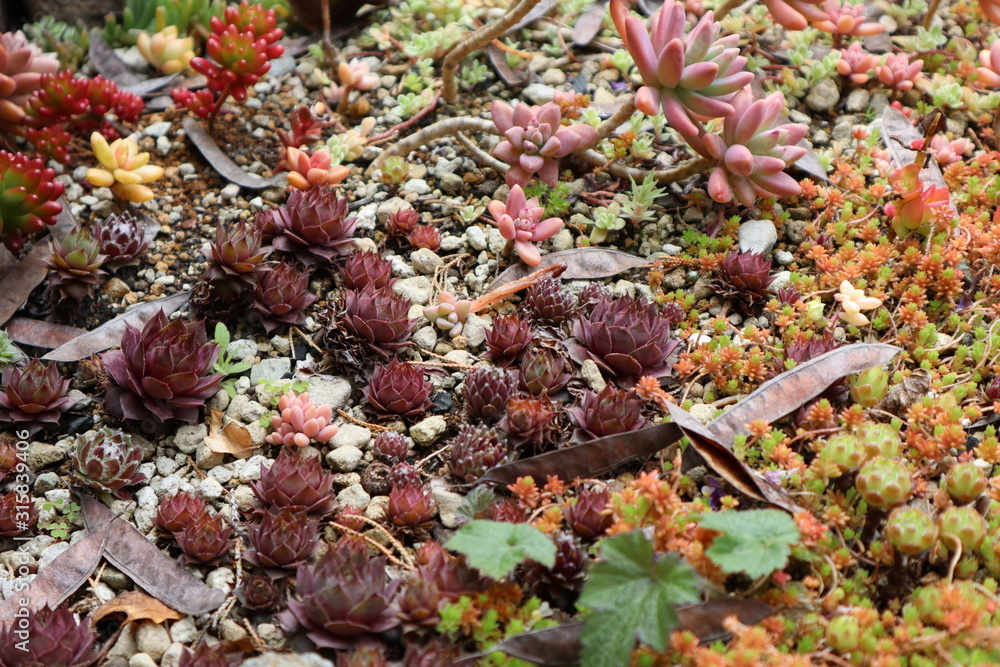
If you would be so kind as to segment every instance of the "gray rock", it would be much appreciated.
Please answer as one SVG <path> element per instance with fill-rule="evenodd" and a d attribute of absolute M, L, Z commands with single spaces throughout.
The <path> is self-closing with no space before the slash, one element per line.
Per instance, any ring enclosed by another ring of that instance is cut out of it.
<path fill-rule="evenodd" d="M 788 265 L 794 262 L 794 256 L 790 252 L 783 250 L 779 250 L 774 252 L 774 257 L 777 262 L 782 265 Z"/>
<path fill-rule="evenodd" d="M 169 634 L 171 639 L 175 642 L 186 644 L 193 642 L 198 637 L 198 632 L 193 616 L 187 616 L 177 621 L 171 626 Z"/>
<path fill-rule="evenodd" d="M 378 204 L 376 211 L 376 216 L 377 220 L 380 225 L 385 225 L 393 214 L 404 208 L 413 208 L 406 201 L 398 197 L 394 197 Z"/>
<path fill-rule="evenodd" d="M 455 174 L 446 174 L 439 182 L 439 186 L 442 192 L 451 195 L 461 192 L 465 185 L 463 179 L 459 176 Z"/>
<path fill-rule="evenodd" d="M 137 629 L 136 624 L 126 624 L 116 642 L 107 655 L 108 658 L 120 657 L 127 660 L 138 652 L 136 644 L 135 636 Z"/>
<path fill-rule="evenodd" d="M 444 261 L 433 251 L 427 248 L 421 248 L 414 251 L 410 257 L 410 261 L 414 269 L 419 273 L 427 275 L 432 275 L 438 267 L 443 265 Z"/>
<path fill-rule="evenodd" d="M 782 289 L 789 286 L 790 280 L 791 272 L 786 270 L 787 271 L 781 271 L 774 274 L 774 278 L 769 287 L 772 292 L 777 292 L 777 290 Z"/>
<path fill-rule="evenodd" d="M 59 556 L 70 548 L 70 544 L 64 541 L 52 544 L 42 549 L 38 557 L 38 569 L 42 571 L 46 567 Z"/>
<path fill-rule="evenodd" d="M 36 472 L 44 468 L 62 461 L 66 459 L 69 455 L 69 449 L 56 445 L 51 445 L 39 442 L 30 442 L 27 454 L 27 464 L 31 470 Z"/>
<path fill-rule="evenodd" d="M 225 389 L 220 389 L 207 401 L 206 405 L 209 410 L 216 410 L 225 411 L 228 407 L 231 400 L 228 393 Z"/>
<path fill-rule="evenodd" d="M 373 203 L 363 206 L 358 210 L 356 215 L 357 221 L 357 225 L 359 229 L 374 230 L 376 227 L 378 204 Z"/>
<path fill-rule="evenodd" d="M 508 241 L 501 234 L 498 228 L 492 227 L 487 231 L 488 247 L 489 251 L 495 255 L 500 256 L 506 248 Z M 507 193 L 503 195 L 505 197 Z"/>
<path fill-rule="evenodd" d="M 461 157 L 456 158 L 451 160 L 449 160 L 442 158 L 438 158 L 433 170 L 433 175 L 439 179 L 444 178 L 446 175 L 455 174 L 462 166 L 463 161 Z"/>
<path fill-rule="evenodd" d="M 220 498 L 225 494 L 225 490 L 219 482 L 210 477 L 207 477 L 198 484 L 198 491 L 201 496 L 207 500 L 215 500 Z"/>
<path fill-rule="evenodd" d="M 223 188 L 220 192 L 223 198 L 230 201 L 235 199 L 239 196 L 240 192 L 240 186 L 236 184 L 230 183 Z"/>
<path fill-rule="evenodd" d="M 541 82 L 546 85 L 553 86 L 560 86 L 566 82 L 566 75 L 562 70 L 554 68 L 545 70 L 541 77 Z"/>
<path fill-rule="evenodd" d="M 569 229 L 564 228 L 557 233 L 552 239 L 551 243 L 554 251 L 563 251 L 572 249 L 574 246 L 574 241 L 573 236 Z"/>
<path fill-rule="evenodd" d="M 451 235 L 447 233 L 442 237 L 439 250 L 445 254 L 459 251 L 465 247 L 466 243 L 464 235 L 460 236 Z"/>
<path fill-rule="evenodd" d="M 227 352 L 232 360 L 237 361 L 251 361 L 257 354 L 257 345 L 255 341 L 248 339 L 241 339 L 230 342 L 227 348 Z"/>
<path fill-rule="evenodd" d="M 597 364 L 592 359 L 586 359 L 581 366 L 581 375 L 589 387 L 595 392 L 599 392 L 605 388 L 606 383 Z"/>
<path fill-rule="evenodd" d="M 235 421 L 245 424 L 249 424 L 258 420 L 269 412 L 269 410 L 256 401 L 254 401 L 244 394 L 236 396 L 231 402 L 225 413 L 227 417 Z"/>
<path fill-rule="evenodd" d="M 426 180 L 414 178 L 409 180 L 402 185 L 401 190 L 403 192 L 408 192 L 413 193 L 419 196 L 420 195 L 429 194 L 432 190 Z"/>
<path fill-rule="evenodd" d="M 356 483 L 344 488 L 337 496 L 338 503 L 343 506 L 348 505 L 363 510 L 366 508 L 371 499 L 360 483 Z"/>
<path fill-rule="evenodd" d="M 526 87 L 521 94 L 523 98 L 536 105 L 540 105 L 553 100 L 556 91 L 552 86 L 541 83 L 533 83 Z"/>
<path fill-rule="evenodd" d="M 469 349 L 477 349 L 485 342 L 485 329 L 489 327 L 492 322 L 491 318 L 485 318 L 475 314 L 471 314 L 467 317 L 462 334 L 466 338 Z"/>
<path fill-rule="evenodd" d="M 280 355 L 288 355 L 292 352 L 289 337 L 277 335 L 270 339 L 270 343 L 273 349 Z"/>
<path fill-rule="evenodd" d="M 458 527 L 459 519 L 457 512 L 464 500 L 463 496 L 448 489 L 445 483 L 440 479 L 434 479 L 431 483 L 431 489 L 432 497 L 437 507 L 440 520 L 445 527 L 453 529 Z"/>
<path fill-rule="evenodd" d="M 414 344 L 423 349 L 432 350 L 437 342 L 438 333 L 436 328 L 432 326 L 426 326 L 417 330 L 411 337 Z"/>
<path fill-rule="evenodd" d="M 352 386 L 349 380 L 343 377 L 313 376 L 308 382 L 308 392 L 312 401 L 317 405 L 329 404 L 334 411 L 346 407 L 351 396 Z"/>
<path fill-rule="evenodd" d="M 444 417 L 440 415 L 434 415 L 419 422 L 410 428 L 410 435 L 417 444 L 426 446 L 431 444 L 441 436 L 447 429 L 447 423 Z"/>
<path fill-rule="evenodd" d="M 170 637 L 166 629 L 160 624 L 149 621 L 144 621 L 139 626 L 136 632 L 136 644 L 140 652 L 146 654 L 155 661 L 158 661 L 169 647 L 171 642 Z"/>
<path fill-rule="evenodd" d="M 856 88 L 849 93 L 845 103 L 846 110 L 852 113 L 862 112 L 868 108 L 871 97 L 870 92 L 862 88 Z"/>
<path fill-rule="evenodd" d="M 194 452 L 208 434 L 207 426 L 203 424 L 187 424 L 180 427 L 175 435 L 174 442 L 177 449 L 186 454 L 190 454 Z"/>
<path fill-rule="evenodd" d="M 833 78 L 827 78 L 820 81 L 812 88 L 806 97 L 805 102 L 810 109 L 817 112 L 825 113 L 832 112 L 840 100 L 840 93 L 838 85 Z"/>
<path fill-rule="evenodd" d="M 363 450 L 351 445 L 346 445 L 335 449 L 329 452 L 326 457 L 327 461 L 334 470 L 340 472 L 350 472 L 356 469 L 360 464 L 364 456 Z"/>
<path fill-rule="evenodd" d="M 392 289 L 397 293 L 407 298 L 415 305 L 426 306 L 430 301 L 433 288 L 431 280 L 424 276 L 417 276 L 415 277 L 398 280 L 393 284 Z"/>
<path fill-rule="evenodd" d="M 34 486 L 34 489 L 37 494 L 44 494 L 49 491 L 59 488 L 61 485 L 61 481 L 58 475 L 54 472 L 43 472 L 37 476 Z"/>
<path fill-rule="evenodd" d="M 370 429 L 354 424 L 347 423 L 340 426 L 337 433 L 330 443 L 332 447 L 337 448 L 350 446 L 359 449 L 365 449 L 373 437 Z"/>
<path fill-rule="evenodd" d="M 167 121 L 160 121 L 149 125 L 141 132 L 147 137 L 158 138 L 164 136 L 171 129 L 171 122 Z"/>
<path fill-rule="evenodd" d="M 207 574 L 205 582 L 209 587 L 224 591 L 228 595 L 231 590 L 231 586 L 235 581 L 235 573 L 231 570 L 227 568 L 219 568 Z"/>
<path fill-rule="evenodd" d="M 484 233 L 483 228 L 477 225 L 467 227 L 465 234 L 466 240 L 471 248 L 478 251 L 485 250 L 487 246 L 486 234 Z"/>
<path fill-rule="evenodd" d="M 334 667 L 334 663 L 314 653 L 298 654 L 272 653 L 268 653 L 247 660 L 242 663 L 243 667 Z M 258 634 L 260 634 L 260 628 L 258 628 Z"/>
<path fill-rule="evenodd" d="M 260 363 L 253 365 L 250 370 L 250 378 L 252 386 L 256 386 L 262 380 L 279 380 L 287 373 L 291 371 L 291 359 L 286 357 L 278 357 L 262 359 Z"/>
<path fill-rule="evenodd" d="M 179 667 L 180 657 L 186 647 L 182 644 L 174 641 L 168 648 L 161 659 L 160 667 Z"/>
<path fill-rule="evenodd" d="M 777 232 L 773 222 L 765 219 L 759 220 L 747 220 L 740 224 L 738 232 L 740 251 L 745 252 L 750 251 L 758 254 L 767 255 L 777 241 Z"/>

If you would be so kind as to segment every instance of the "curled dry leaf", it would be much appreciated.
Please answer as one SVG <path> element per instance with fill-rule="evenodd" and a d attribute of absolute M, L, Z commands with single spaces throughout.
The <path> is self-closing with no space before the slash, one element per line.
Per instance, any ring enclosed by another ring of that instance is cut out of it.
<path fill-rule="evenodd" d="M 225 179 L 242 187 L 257 190 L 273 186 L 279 183 L 285 178 L 284 174 L 276 175 L 266 179 L 243 170 L 225 154 L 212 137 L 206 132 L 195 118 L 189 117 L 183 120 L 182 125 L 188 136 L 202 155 L 217 172 Z"/>
<path fill-rule="evenodd" d="M 158 600 L 141 591 L 129 591 L 119 596 L 106 602 L 93 612 L 89 618 L 91 627 L 107 615 L 116 613 L 125 614 L 125 623 L 141 620 L 150 620 L 158 624 L 168 620 L 179 620 L 185 615 L 168 607 Z"/>
<path fill-rule="evenodd" d="M 494 44 L 490 43 L 487 47 L 487 53 L 489 61 L 500 78 L 507 86 L 516 87 L 520 87 L 525 85 L 531 80 L 532 72 L 526 67 L 520 70 L 514 70 L 507 62 L 506 53 Z"/>
<path fill-rule="evenodd" d="M 601 30 L 607 10 L 607 0 L 598 0 L 586 8 L 577 18 L 573 27 L 572 40 L 576 47 L 585 47 L 589 45 Z"/>
<path fill-rule="evenodd" d="M 212 410 L 210 415 L 209 434 L 204 440 L 205 446 L 215 453 L 229 454 L 241 459 L 250 457 L 255 450 L 249 431 L 246 427 L 236 422 L 231 422 L 222 428 L 223 412 L 218 410 Z"/>
<path fill-rule="evenodd" d="M 191 295 L 190 291 L 174 295 L 136 305 L 121 315 L 89 332 L 85 332 L 43 356 L 43 360 L 65 362 L 78 361 L 97 353 L 119 345 L 127 322 L 141 330 L 152 317 L 162 309 L 165 314 L 169 315 L 185 304 Z"/>
<path fill-rule="evenodd" d="M 116 52 L 112 49 L 98 32 L 94 31 L 91 36 L 89 51 L 89 60 L 100 75 L 120 86 L 132 86 L 142 82 L 146 79 L 129 68 L 118 56 Z"/>
<path fill-rule="evenodd" d="M 19 317 L 14 317 L 7 323 L 6 330 L 11 339 L 16 342 L 47 349 L 57 348 L 82 335 L 88 333 L 84 330 L 74 327 L 56 324 L 49 322 Z"/>
<path fill-rule="evenodd" d="M 929 372 L 920 368 L 915 370 L 900 383 L 891 387 L 888 393 L 877 407 L 882 410 L 899 416 L 904 414 L 911 406 L 929 393 L 931 389 L 931 377 Z"/>
<path fill-rule="evenodd" d="M 549 267 L 559 263 L 565 264 L 566 268 L 560 277 L 565 280 L 584 280 L 610 277 L 618 274 L 650 263 L 648 260 L 625 252 L 609 248 L 597 247 L 582 247 L 553 253 L 543 256 L 538 266 L 530 267 L 520 262 L 511 266 L 499 275 L 487 289 L 488 292 L 495 290 L 506 283 L 525 277 L 533 271 Z"/>

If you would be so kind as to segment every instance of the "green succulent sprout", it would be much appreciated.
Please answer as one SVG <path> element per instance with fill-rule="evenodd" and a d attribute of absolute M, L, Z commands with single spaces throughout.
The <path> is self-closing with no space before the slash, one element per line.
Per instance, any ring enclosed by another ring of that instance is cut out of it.
<path fill-rule="evenodd" d="M 6 331 L 0 331 L 0 367 L 10 366 L 24 359 L 25 357 L 10 338 Z"/>
<path fill-rule="evenodd" d="M 626 221 L 621 217 L 622 209 L 621 205 L 617 202 L 612 202 L 608 207 L 601 207 L 593 211 L 594 218 L 592 222 L 593 228 L 590 235 L 590 240 L 594 243 L 601 243 L 607 239 L 608 232 L 621 229 L 624 227 Z"/>

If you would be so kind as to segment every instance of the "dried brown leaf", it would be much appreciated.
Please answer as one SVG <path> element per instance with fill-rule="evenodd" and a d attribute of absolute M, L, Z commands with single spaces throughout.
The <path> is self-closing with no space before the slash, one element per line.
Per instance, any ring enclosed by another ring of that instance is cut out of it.
<path fill-rule="evenodd" d="M 904 167 L 914 163 L 919 152 L 908 148 L 914 141 L 923 139 L 924 135 L 902 112 L 890 106 L 886 106 L 881 116 L 882 130 L 882 138 L 893 158 L 893 162 L 899 167 Z M 927 159 L 919 175 L 922 184 L 948 188 L 942 173 L 935 159 Z M 949 188 L 949 207 L 952 215 L 957 215 L 951 195 Z"/>
<path fill-rule="evenodd" d="M 530 25 L 547 14 L 558 5 L 559 0 L 540 0 L 523 18 L 507 30 L 505 34 L 509 34 L 520 29 Z"/>
<path fill-rule="evenodd" d="M 901 416 L 915 403 L 920 400 L 931 391 L 931 377 L 929 372 L 921 368 L 915 370 L 900 383 L 891 387 L 888 393 L 877 407 L 887 412 Z"/>
<path fill-rule="evenodd" d="M 0 326 L 8 321 L 27 299 L 36 286 L 44 280 L 49 270 L 40 262 L 49 252 L 48 237 L 42 237 L 37 240 L 32 248 L 0 282 Z M 76 222 L 69 210 L 69 206 L 64 197 L 59 199 L 63 209 L 57 217 L 56 223 L 49 228 L 49 233 L 60 241 L 76 227 Z"/>
<path fill-rule="evenodd" d="M 81 515 L 88 530 L 110 521 L 110 534 L 104 555 L 110 562 L 133 580 L 139 587 L 177 611 L 194 616 L 209 612 L 219 607 L 225 599 L 225 593 L 221 590 L 210 588 L 178 563 L 162 552 L 129 523 L 117 517 L 99 501 L 88 495 L 80 494 Z"/>
<path fill-rule="evenodd" d="M 37 611 L 46 606 L 53 608 L 58 606 L 83 585 L 96 568 L 100 561 L 110 537 L 110 523 L 95 521 L 94 527 L 87 536 L 72 545 L 38 573 L 27 589 L 8 598 L 0 605 L 0 627 L 7 626 L 24 607 L 31 611 Z M 24 598 L 28 600 L 27 604 L 23 604 Z"/>
<path fill-rule="evenodd" d="M 7 322 L 6 330 L 8 334 L 15 342 L 47 349 L 57 348 L 86 333 L 83 329 L 28 318 L 16 317 Z"/>
<path fill-rule="evenodd" d="M 189 117 L 182 120 L 182 125 L 194 145 L 216 171 L 225 179 L 242 187 L 258 190 L 276 185 L 285 178 L 283 174 L 279 174 L 266 179 L 243 170 L 228 157 L 195 118 Z"/>
<path fill-rule="evenodd" d="M 522 278 L 539 269 L 549 267 L 559 263 L 565 264 L 567 268 L 560 277 L 565 280 L 585 280 L 605 278 L 649 264 L 648 260 L 625 252 L 609 248 L 597 247 L 584 247 L 560 251 L 543 256 L 538 266 L 530 267 L 521 262 L 514 264 L 501 273 L 485 291 L 489 292 L 510 281 Z"/>
<path fill-rule="evenodd" d="M 126 614 L 125 623 L 141 620 L 150 620 L 158 624 L 168 620 L 179 620 L 185 615 L 172 609 L 156 599 L 141 591 L 129 591 L 119 596 L 106 602 L 94 611 L 89 618 L 91 627 L 107 615 L 115 613 Z"/>
<path fill-rule="evenodd" d="M 84 333 L 45 355 L 44 360 L 64 362 L 77 361 L 119 345 L 127 323 L 140 329 L 160 310 L 169 315 L 184 305 L 190 297 L 191 292 L 183 292 L 175 295 L 136 305 L 121 315 L 89 332 Z"/>
<path fill-rule="evenodd" d="M 681 438 L 682 433 L 676 424 L 659 424 L 654 426 L 630 432 L 607 436 L 496 467 L 486 472 L 480 481 L 498 484 L 512 484 L 520 477 L 532 476 L 536 479 L 544 479 L 549 475 L 555 475 L 565 480 L 592 477 L 608 472 L 629 461 L 653 455 Z"/>
<path fill-rule="evenodd" d="M 231 422 L 224 427 L 221 426 L 223 418 L 223 412 L 219 410 L 212 410 L 210 415 L 209 434 L 204 440 L 205 445 L 212 451 L 218 453 L 229 454 L 241 459 L 250 457 L 255 449 L 249 432 L 245 426 L 235 422 Z"/>
<path fill-rule="evenodd" d="M 89 49 L 89 60 L 100 75 L 120 86 L 132 86 L 142 82 L 146 79 L 130 69 L 118 56 L 116 52 L 112 49 L 98 32 L 94 32 L 91 37 Z"/>
<path fill-rule="evenodd" d="M 493 648 L 516 658 L 544 667 L 562 667 L 579 664 L 582 647 L 580 639 L 583 623 L 571 623 L 564 625 L 523 633 L 500 642 Z M 690 631 L 704 644 L 727 640 L 732 635 L 723 627 L 723 620 L 734 615 L 742 625 L 755 625 L 775 611 L 772 607 L 756 600 L 743 598 L 721 598 L 697 604 L 677 608 L 679 631 Z"/>
<path fill-rule="evenodd" d="M 580 47 L 585 47 L 589 45 L 597 35 L 602 28 L 604 17 L 607 12 L 607 0 L 598 0 L 586 8 L 578 17 L 573 27 L 572 40 L 574 45 Z"/>
<path fill-rule="evenodd" d="M 531 80 L 532 73 L 526 66 L 520 70 L 513 70 L 507 62 L 506 53 L 495 45 L 491 43 L 487 47 L 487 53 L 489 61 L 500 78 L 508 86 L 514 86 L 518 87 L 526 85 Z"/>

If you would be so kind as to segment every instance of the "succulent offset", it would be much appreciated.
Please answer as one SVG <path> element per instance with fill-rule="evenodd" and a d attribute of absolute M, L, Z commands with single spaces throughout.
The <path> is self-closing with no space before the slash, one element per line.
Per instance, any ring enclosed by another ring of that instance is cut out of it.
<path fill-rule="evenodd" d="M 309 559 L 318 546 L 317 534 L 318 520 L 311 517 L 303 511 L 296 511 L 287 508 L 279 511 L 270 511 L 264 513 L 259 523 L 252 523 L 246 528 L 251 548 L 243 553 L 243 558 L 255 565 L 271 570 L 279 570 L 294 569 Z"/>
<path fill-rule="evenodd" d="M 569 410 L 570 416 L 588 438 L 597 438 L 640 429 L 648 424 L 641 414 L 642 401 L 633 393 L 621 390 L 609 384 L 597 394 L 588 390 L 583 395 L 580 405 Z"/>
<path fill-rule="evenodd" d="M 136 420 L 153 419 L 164 422 L 170 419 L 193 423 L 198 417 L 198 408 L 219 390 L 222 376 L 210 373 L 218 355 L 218 346 L 208 341 L 203 322 L 187 324 L 181 318 L 169 322 L 161 309 L 154 315 L 141 331 L 130 324 L 126 324 L 120 348 L 100 355 L 109 379 L 105 404 L 108 411 L 119 417 Z"/>
<path fill-rule="evenodd" d="M 71 379 L 63 377 L 55 364 L 46 364 L 37 359 L 32 359 L 23 367 L 5 367 L 2 374 L 2 390 L 0 390 L 0 421 L 37 428 L 47 423 L 58 423 L 61 414 L 75 405 L 75 401 L 67 396 Z"/>
<path fill-rule="evenodd" d="M 487 428 L 468 425 L 449 443 L 449 468 L 453 476 L 462 483 L 474 483 L 487 471 L 506 462 L 509 456 L 508 447 L 495 430 Z"/>
<path fill-rule="evenodd" d="M 533 339 L 530 321 L 524 319 L 515 313 L 505 315 L 499 315 L 494 318 L 492 328 L 485 329 L 485 343 L 488 349 L 483 356 L 501 366 L 510 365 L 529 344 Z"/>
<path fill-rule="evenodd" d="M 283 328 L 287 325 L 300 326 L 306 322 L 305 310 L 318 299 L 308 290 L 310 273 L 298 270 L 294 264 L 283 261 L 273 266 L 270 270 L 256 273 L 253 306 L 259 314 L 265 330 L 269 333 Z"/>
<path fill-rule="evenodd" d="M 409 345 L 409 336 L 418 320 L 409 318 L 410 300 L 394 292 L 390 286 L 378 288 L 370 284 L 359 290 L 346 290 L 344 300 L 342 322 L 349 331 L 359 337 L 376 350 L 396 350 Z"/>
<path fill-rule="evenodd" d="M 194 38 L 190 36 L 180 37 L 177 26 L 169 25 L 151 35 L 146 32 L 140 32 L 137 37 L 136 44 L 139 51 L 148 63 L 166 75 L 175 74 L 187 68 L 194 55 Z"/>
<path fill-rule="evenodd" d="M 522 358 L 518 370 L 521 389 L 535 395 L 545 394 L 553 394 L 561 389 L 568 383 L 572 376 L 573 370 L 569 360 L 559 352 L 549 347 L 536 347 L 526 352 Z"/>
<path fill-rule="evenodd" d="M 87 623 L 77 621 L 73 612 L 67 606 L 54 609 L 46 606 L 37 611 L 25 609 L 25 628 L 19 628 L 19 622 L 6 623 L 0 630 L 0 664 L 15 666 L 34 667 L 81 667 L 92 663 L 99 658 L 99 651 L 94 646 L 97 639 Z"/>
<path fill-rule="evenodd" d="M 255 285 L 258 275 L 267 272 L 271 268 L 266 262 L 271 250 L 270 246 L 262 245 L 262 233 L 254 224 L 246 222 L 237 223 L 230 227 L 224 227 L 220 221 L 216 228 L 215 241 L 204 246 L 202 252 L 209 264 L 205 277 L 212 281 L 224 281 L 235 290 L 241 290 Z"/>
<path fill-rule="evenodd" d="M 290 390 L 279 399 L 278 407 L 279 413 L 271 418 L 271 425 L 275 430 L 265 438 L 270 444 L 304 447 L 312 442 L 325 443 L 332 439 L 338 431 L 338 426 L 332 423 L 332 407 L 327 404 L 318 406 L 310 400 L 308 392 L 297 395 Z"/>
<path fill-rule="evenodd" d="M 221 515 L 213 514 L 206 510 L 180 531 L 174 534 L 177 543 L 183 551 L 186 562 L 195 565 L 199 564 L 218 565 L 226 555 L 230 547 L 229 539 L 232 532 L 232 528 Z"/>
<path fill-rule="evenodd" d="M 464 395 L 467 415 L 473 420 L 494 423 L 500 421 L 504 416 L 508 400 L 516 394 L 518 379 L 516 373 L 485 366 L 477 366 L 469 371 L 464 382 Z"/>
<path fill-rule="evenodd" d="M 330 260 L 337 255 L 346 255 L 350 252 L 352 238 L 357 222 L 356 217 L 348 217 L 348 200 L 325 188 L 313 188 L 308 190 L 293 190 L 285 203 L 275 212 L 274 221 L 278 230 L 272 244 L 275 249 L 284 252 L 294 253 L 299 260 L 307 264 Z"/>
<path fill-rule="evenodd" d="M 144 254 L 150 244 L 146 238 L 146 229 L 144 224 L 129 212 L 124 212 L 119 214 L 112 214 L 102 221 L 95 223 L 91 229 L 92 236 L 97 242 L 100 253 L 106 256 L 108 265 L 114 267 L 124 266 L 137 264 L 140 256 Z"/>
<path fill-rule="evenodd" d="M 42 75 L 54 73 L 59 69 L 59 62 L 54 53 L 42 53 L 41 49 L 30 42 L 22 31 L 0 33 L 0 125 L 19 121 L 23 113 L 20 107 L 26 101 L 29 94 L 40 86 Z"/>
<path fill-rule="evenodd" d="M 562 220 L 554 217 L 543 220 L 544 208 L 539 205 L 537 197 L 526 199 L 520 184 L 516 184 L 511 189 L 506 201 L 492 200 L 487 207 L 502 236 L 512 245 L 514 250 L 523 262 L 530 266 L 537 266 L 542 259 L 535 244 L 548 239 L 555 235 L 563 226 Z"/>
<path fill-rule="evenodd" d="M 290 146 L 285 148 L 285 153 L 279 171 L 287 171 L 288 185 L 298 190 L 308 190 L 313 188 L 331 186 L 341 182 L 346 179 L 350 172 L 349 168 L 339 164 L 335 164 L 328 148 L 322 148 L 310 153 L 297 147 Z"/>
<path fill-rule="evenodd" d="M 331 493 L 333 476 L 324 469 L 319 455 L 307 455 L 302 450 L 285 448 L 280 453 L 274 463 L 268 468 L 262 469 L 260 479 L 250 484 L 259 501 L 258 510 L 263 511 L 266 507 L 279 510 L 287 508 L 298 508 L 310 514 L 321 515 L 329 514 L 336 504 Z"/>
<path fill-rule="evenodd" d="M 377 288 L 382 288 L 393 284 L 396 280 L 392 275 L 392 263 L 378 253 L 369 251 L 355 251 L 348 255 L 341 269 L 341 274 L 346 289 L 360 290 L 370 284 Z"/>
<path fill-rule="evenodd" d="M 103 427 L 93 435 L 84 434 L 78 437 L 72 457 L 74 477 L 81 483 L 95 490 L 110 493 L 120 498 L 128 498 L 122 488 L 138 484 L 147 478 L 137 470 L 143 459 L 142 451 L 129 434 Z"/>
<path fill-rule="evenodd" d="M 101 268 L 106 257 L 100 251 L 99 245 L 87 230 L 76 230 L 59 241 L 52 237 L 49 243 L 49 255 L 42 259 L 43 264 L 52 271 L 49 277 L 49 284 L 59 295 L 61 299 L 70 299 L 80 302 L 89 297 L 100 284 L 100 279 L 105 273 Z"/>
<path fill-rule="evenodd" d="M 424 317 L 434 325 L 452 337 L 461 335 L 465 321 L 471 313 L 472 302 L 464 299 L 458 300 L 451 292 L 439 292 L 437 304 L 424 308 Z"/>
<path fill-rule="evenodd" d="M 39 232 L 47 225 L 55 224 L 56 217 L 62 210 L 61 204 L 56 201 L 64 192 L 65 184 L 54 180 L 56 171 L 46 167 L 42 158 L 30 158 L 21 153 L 0 152 L 0 239 L 11 253 L 18 253 L 26 235 Z"/>
<path fill-rule="evenodd" d="M 420 414 L 430 406 L 430 395 L 433 387 L 425 378 L 421 367 L 394 360 L 387 365 L 377 366 L 373 372 L 365 392 L 369 407 L 379 416 L 399 416 L 406 417 Z"/>
<path fill-rule="evenodd" d="M 162 531 L 166 533 L 178 533 L 200 516 L 208 511 L 207 503 L 195 492 L 180 491 L 163 497 L 157 508 L 157 513 L 153 519 L 153 523 Z"/>

